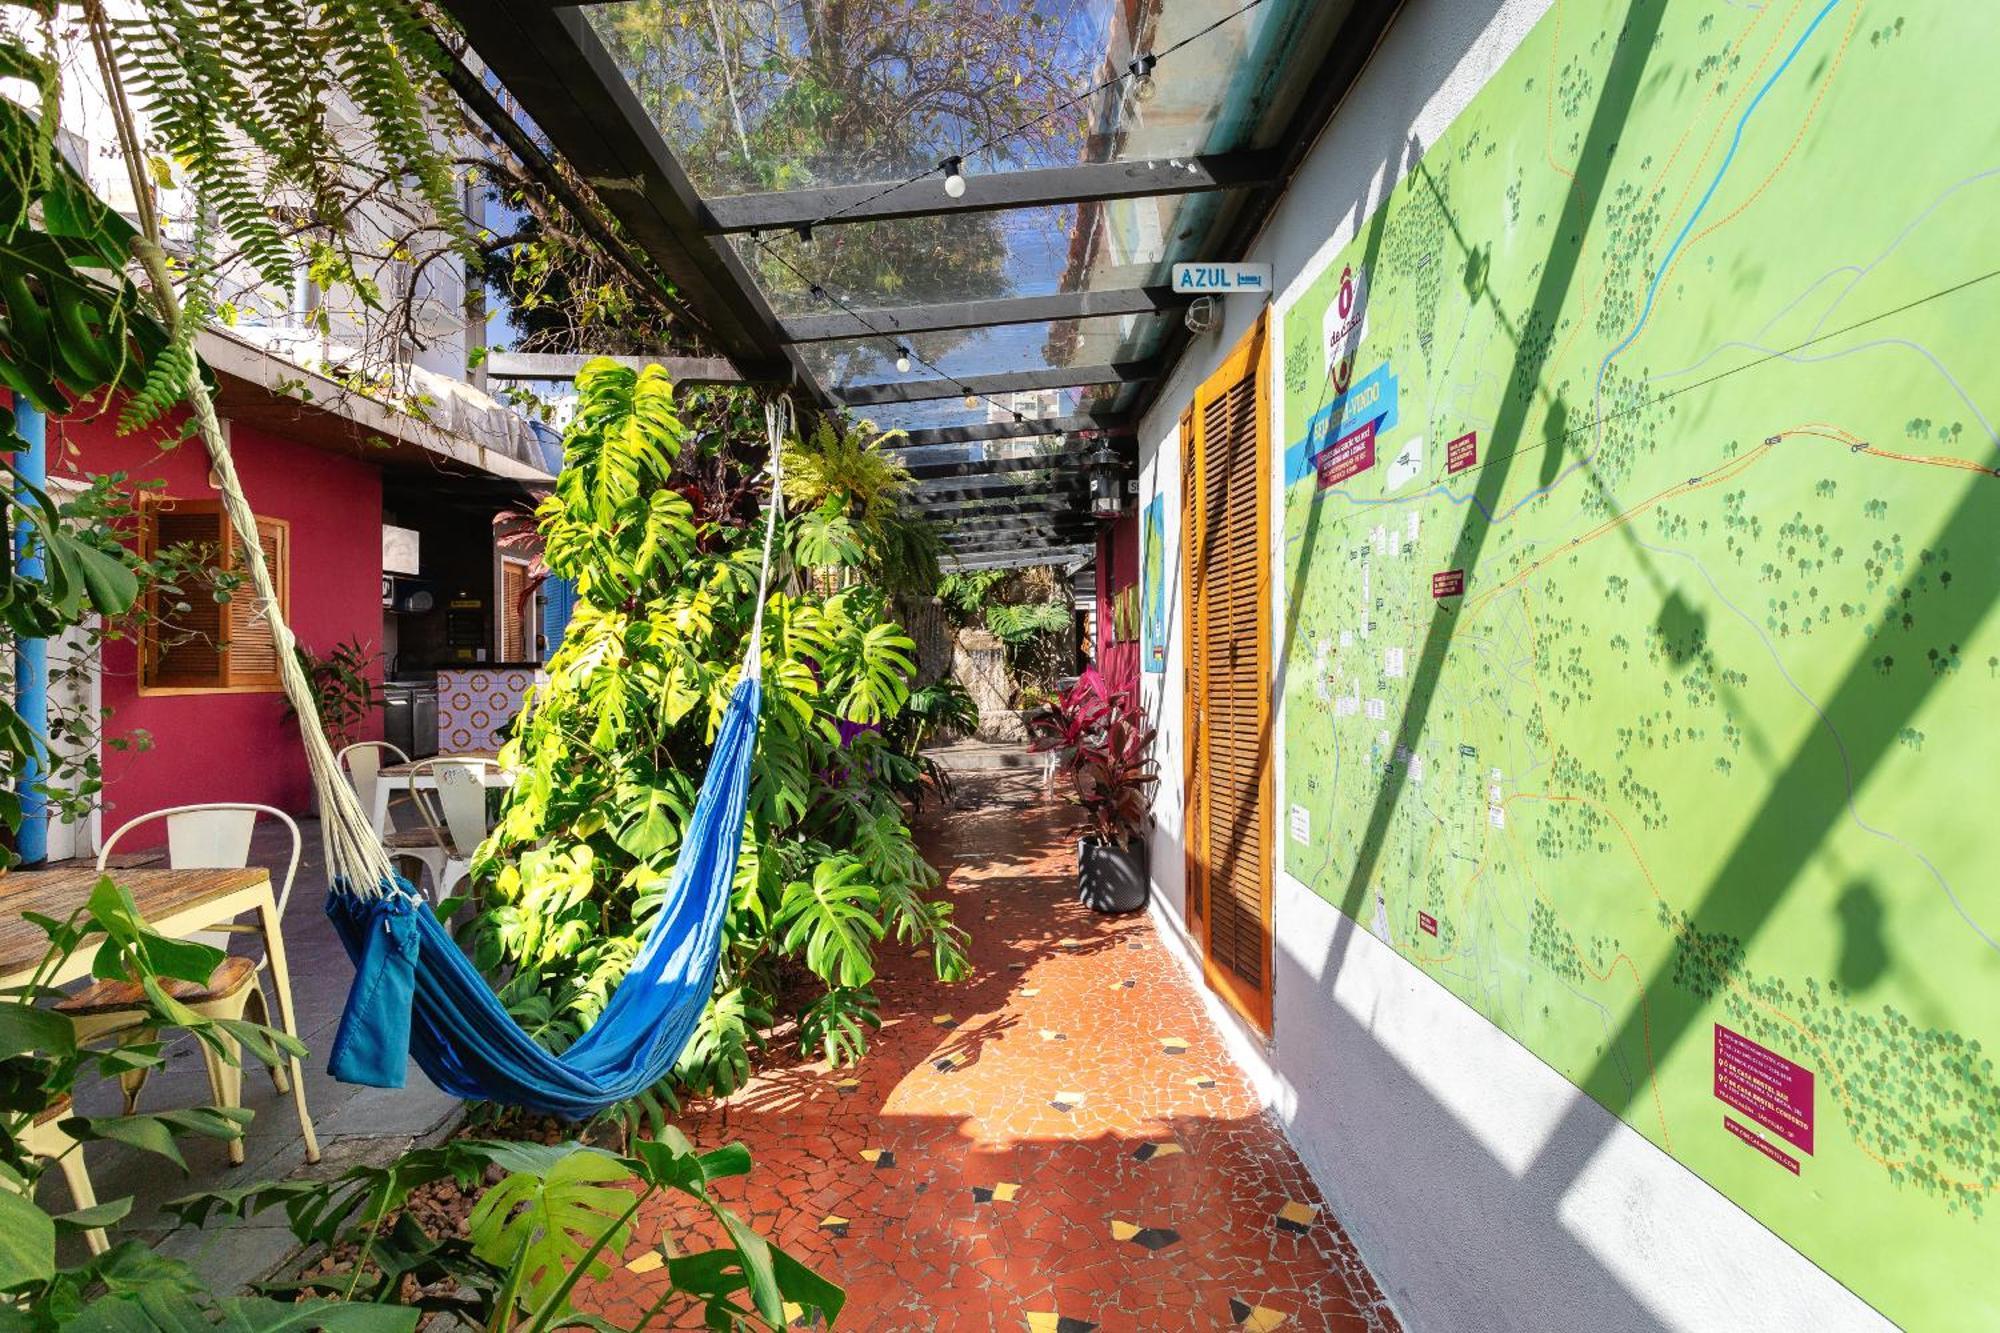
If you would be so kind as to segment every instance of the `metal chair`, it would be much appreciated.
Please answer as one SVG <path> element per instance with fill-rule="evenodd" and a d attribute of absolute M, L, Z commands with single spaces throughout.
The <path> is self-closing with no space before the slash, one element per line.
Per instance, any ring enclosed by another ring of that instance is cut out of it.
<path fill-rule="evenodd" d="M 282 920 L 301 858 L 303 841 L 293 818 L 274 807 L 251 803 L 208 803 L 167 808 L 129 820 L 107 838 L 96 860 L 98 870 L 104 870 L 119 843 L 135 829 L 156 821 L 166 821 L 170 869 L 244 868 L 250 864 L 250 846 L 258 818 L 267 816 L 281 824 L 291 836 L 291 854 L 275 901 Z M 255 1022 L 270 1025 L 271 1009 L 258 972 L 267 958 L 232 954 L 217 965 L 205 985 L 178 980 L 161 983 L 170 996 L 205 1018 L 242 1020 L 255 1005 Z M 79 1042 L 116 1034 L 121 1041 L 138 1043 L 152 1040 L 156 1031 L 146 1024 L 142 990 L 135 981 L 101 979 L 57 1003 L 56 1009 L 73 1019 Z M 217 1107 L 241 1105 L 241 1049 L 235 1039 L 219 1032 L 214 1035 L 233 1062 L 204 1041 L 200 1043 Z M 232 923 L 218 930 L 199 932 L 189 938 L 226 950 L 235 934 L 262 937 L 259 926 Z M 150 1071 L 142 1069 L 119 1075 L 127 1114 L 132 1114 Z M 282 1064 L 269 1068 L 273 1083 L 280 1095 L 291 1090 L 289 1070 Z M 230 1160 L 239 1165 L 244 1159 L 243 1143 L 237 1138 L 228 1144 Z M 300 1105 L 301 1127 L 311 1131 Z M 273 984 L 288 984 L 287 979 L 273 976 Z"/>
<path fill-rule="evenodd" d="M 365 741 L 346 745 L 337 754 L 336 759 L 355 791 L 363 810 L 373 813 L 380 774 L 385 767 L 409 764 L 410 756 L 392 743 L 384 741 Z M 377 829 L 378 836 L 390 832 L 392 827 L 386 825 Z"/>
<path fill-rule="evenodd" d="M 384 844 L 394 856 L 416 856 L 431 870 L 431 896 L 441 903 L 469 872 L 474 854 L 491 829 L 487 803 L 487 774 L 501 771 L 497 761 L 476 757 L 441 756 L 419 762 L 411 769 L 410 794 L 426 826 L 406 837 L 396 834 Z"/>

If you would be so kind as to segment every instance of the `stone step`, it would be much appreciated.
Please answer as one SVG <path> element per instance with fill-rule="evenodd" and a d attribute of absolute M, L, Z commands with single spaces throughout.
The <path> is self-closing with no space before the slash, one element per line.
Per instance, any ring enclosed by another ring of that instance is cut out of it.
<path fill-rule="evenodd" d="M 950 772 L 965 772 L 1007 770 L 1039 770 L 1045 767 L 1048 756 L 1028 753 L 1020 742 L 989 742 L 970 740 L 926 749 L 923 753 Z"/>

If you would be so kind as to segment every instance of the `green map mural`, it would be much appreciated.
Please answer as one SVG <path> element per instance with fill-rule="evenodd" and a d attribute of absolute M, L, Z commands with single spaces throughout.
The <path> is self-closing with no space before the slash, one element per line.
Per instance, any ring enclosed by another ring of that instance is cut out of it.
<path fill-rule="evenodd" d="M 1393 195 L 1278 313 L 1286 487 L 1285 867 L 1893 1319 L 1918 1328 L 2000 1326 L 2000 1081 L 2000 842 L 1984 804 L 2000 774 L 2000 225 L 2000 120 L 1990 105 L 2000 6 L 1793 0 L 1648 3 L 1560 0 L 1440 139 L 1399 149 Z"/>

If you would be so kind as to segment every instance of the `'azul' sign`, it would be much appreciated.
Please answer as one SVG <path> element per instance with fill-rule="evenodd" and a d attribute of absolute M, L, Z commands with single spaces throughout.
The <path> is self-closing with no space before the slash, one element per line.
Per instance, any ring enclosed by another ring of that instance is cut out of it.
<path fill-rule="evenodd" d="M 1178 293 L 1231 293 L 1242 292 L 1265 294 L 1271 289 L 1272 265 L 1255 263 L 1177 263 L 1172 269 L 1172 290 Z"/>

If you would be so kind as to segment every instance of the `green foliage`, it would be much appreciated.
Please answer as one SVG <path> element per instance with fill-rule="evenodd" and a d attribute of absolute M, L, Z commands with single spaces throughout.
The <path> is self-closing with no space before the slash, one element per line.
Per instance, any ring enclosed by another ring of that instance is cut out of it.
<path fill-rule="evenodd" d="M 343 236 L 350 230 L 354 152 L 325 110 L 335 88 L 350 97 L 368 134 L 368 155 L 405 173 L 408 187 L 442 220 L 459 216 L 458 188 L 449 164 L 433 143 L 433 126 L 442 122 L 442 52 L 411 4 L 396 0 L 153 0 L 118 23 L 116 33 L 120 64 L 169 160 L 153 163 L 155 173 L 183 172 L 206 211 L 268 283 L 289 286 L 297 254 L 271 204 L 281 198 L 318 238 Z M 362 292 L 350 262 L 323 247 L 318 261 Z"/>
<path fill-rule="evenodd" d="M 1028 643 L 1039 635 L 1069 628 L 1073 614 L 1071 606 L 1061 601 L 1046 601 L 989 606 L 986 611 L 986 627 L 1009 648 L 1017 648 Z"/>
<path fill-rule="evenodd" d="M 784 450 L 784 489 L 787 505 L 802 512 L 801 562 L 839 581 L 863 580 L 888 593 L 926 592 L 940 581 L 939 560 L 944 550 L 941 536 L 915 507 L 917 488 L 903 463 L 884 448 L 899 432 L 879 434 L 867 420 L 846 429 L 829 417 L 820 417 L 808 440 L 791 442 Z"/>
<path fill-rule="evenodd" d="M 665 373 L 596 362 L 581 372 L 565 471 L 539 513 L 550 570 L 577 583 L 580 606 L 511 747 L 518 775 L 476 872 L 491 888 L 474 944 L 481 965 L 515 977 L 504 993 L 517 1012 L 573 1033 L 592 1020 L 629 967 L 660 905 L 706 765 L 712 732 L 739 678 L 753 612 L 763 525 L 735 508 L 691 504 L 689 473 L 758 453 L 755 441 L 720 433 L 691 438 Z M 873 1025 L 874 951 L 886 937 L 931 950 L 940 977 L 963 975 L 962 934 L 931 894 L 938 877 L 916 852 L 896 789 L 914 770 L 886 734 L 908 732 L 915 647 L 891 617 L 885 594 L 863 575 L 881 537 L 866 500 L 838 487 L 890 476 L 839 435 L 819 433 L 788 451 L 788 470 L 812 506 L 780 523 L 773 587 L 765 608 L 763 723 L 751 775 L 748 820 L 715 995 L 676 1073 L 686 1086 L 724 1092 L 740 1086 L 801 970 L 818 984 L 800 1040 L 835 1058 L 857 1058 Z M 702 489 L 728 492 L 745 484 L 723 475 Z M 821 441 L 840 456 L 817 459 Z"/>
<path fill-rule="evenodd" d="M 39 1115 L 68 1096 L 80 1077 L 162 1066 L 163 1042 L 180 1028 L 237 1063 L 235 1043 L 270 1064 L 306 1052 L 293 1038 L 256 1024 L 206 1020 L 166 996 L 161 979 L 204 980 L 222 956 L 217 949 L 157 935 L 140 919 L 130 896 L 107 877 L 83 906 L 66 921 L 36 918 L 51 943 L 29 983 L 0 1000 L 0 1301 L 0 1328 L 33 1332 L 225 1328 L 255 1333 L 289 1330 L 409 1330 L 435 1316 L 430 1326 L 543 1331 L 590 1321 L 571 1305 L 578 1281 L 603 1275 L 629 1242 L 639 1208 L 664 1191 L 701 1201 L 728 1241 L 673 1268 L 642 1328 L 675 1299 L 699 1303 L 711 1327 L 786 1326 L 785 1304 L 833 1322 L 845 1298 L 839 1289 L 761 1239 L 707 1191 L 714 1181 L 748 1172 L 751 1159 L 739 1144 L 701 1153 L 664 1123 L 625 1157 L 582 1145 L 460 1140 L 406 1153 L 384 1166 L 356 1166 L 331 1179 L 266 1182 L 183 1198 L 166 1206 L 181 1224 L 198 1227 L 279 1210 L 295 1239 L 343 1258 L 335 1268 L 239 1297 L 211 1293 L 191 1267 L 127 1239 L 73 1267 L 57 1262 L 58 1235 L 119 1224 L 131 1209 L 129 1198 L 54 1217 L 33 1203 L 33 1185 L 49 1164 L 26 1153 L 21 1136 Z M 145 1043 L 92 1052 L 79 1046 L 70 1018 L 45 1006 L 48 979 L 84 946 L 97 946 L 94 973 L 139 979 L 148 1023 L 163 1035 Z M 233 1139 L 250 1120 L 250 1111 L 197 1108 L 124 1116 L 67 1116 L 60 1127 L 75 1142 L 105 1141 L 157 1155 L 186 1170 L 175 1140 L 190 1134 Z M 406 1208 L 415 1190 L 445 1181 L 475 1192 L 494 1171 L 500 1176 L 478 1199 L 462 1234 L 431 1235 Z"/>
<path fill-rule="evenodd" d="M 318 713 L 318 723 L 335 750 L 353 742 L 373 710 L 382 706 L 382 696 L 370 671 L 381 655 L 363 644 L 358 638 L 349 638 L 321 655 L 301 644 L 294 645 L 297 658 L 311 686 Z"/>

